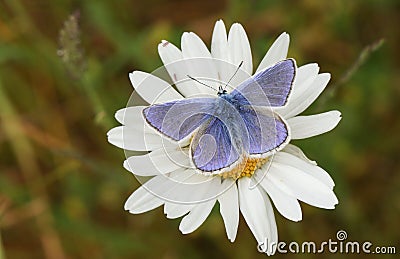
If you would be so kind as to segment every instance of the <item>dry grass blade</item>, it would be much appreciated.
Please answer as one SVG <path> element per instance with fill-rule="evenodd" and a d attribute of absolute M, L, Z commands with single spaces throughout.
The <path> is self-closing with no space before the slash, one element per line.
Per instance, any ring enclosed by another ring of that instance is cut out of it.
<path fill-rule="evenodd" d="M 5 255 L 4 248 L 2 240 L 1 231 L 4 223 L 3 216 L 5 211 L 8 206 L 9 202 L 7 198 L 5 197 L 1 197 L 0 195 L 0 259 L 2 259 L 6 258 Z"/>
<path fill-rule="evenodd" d="M 1 234 L 1 231 L 0 233 L 0 259 L 4 259 L 6 258 L 5 255 L 3 245 Z"/>
<path fill-rule="evenodd" d="M 357 71 L 360 67 L 360 66 L 364 64 L 370 56 L 370 55 L 376 51 L 380 48 L 381 48 L 385 41 L 385 39 L 379 39 L 371 44 L 366 46 L 361 52 L 357 59 L 351 66 L 340 78 L 336 84 L 331 87 L 333 90 L 349 81 L 351 78 Z"/>
<path fill-rule="evenodd" d="M 39 216 L 35 218 L 38 227 L 43 248 L 47 258 L 65 258 L 64 253 L 59 236 L 52 226 L 53 222 L 53 217 L 50 211 L 50 207 L 47 192 L 44 184 L 33 186 L 28 183 L 34 180 L 38 181 L 42 179 L 39 166 L 37 162 L 34 150 L 28 138 L 23 133 L 23 125 L 20 120 L 2 85 L 0 80 L 0 120 L 8 123 L 2 123 L 1 126 L 5 136 L 10 143 L 11 148 L 18 163 L 19 170 L 20 170 L 26 183 L 31 196 L 41 200 L 44 207 L 44 212 Z"/>

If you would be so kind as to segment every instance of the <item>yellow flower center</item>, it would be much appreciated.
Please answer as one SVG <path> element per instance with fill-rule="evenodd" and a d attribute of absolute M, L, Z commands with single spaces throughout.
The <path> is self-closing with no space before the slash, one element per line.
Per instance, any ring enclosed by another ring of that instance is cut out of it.
<path fill-rule="evenodd" d="M 251 177 L 255 172 L 258 169 L 268 161 L 268 157 L 266 158 L 246 158 L 234 168 L 232 170 L 218 174 L 222 177 L 225 178 L 229 178 L 238 179 L 242 177 Z"/>

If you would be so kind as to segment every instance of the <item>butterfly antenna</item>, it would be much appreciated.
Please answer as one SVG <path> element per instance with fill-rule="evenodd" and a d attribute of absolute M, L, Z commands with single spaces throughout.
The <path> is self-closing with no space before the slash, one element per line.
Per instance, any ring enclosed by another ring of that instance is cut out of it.
<path fill-rule="evenodd" d="M 225 84 L 224 89 L 226 89 L 226 88 L 237 73 L 240 68 L 243 64 L 243 61 L 241 61 L 237 68 L 236 69 L 236 70 L 227 83 Z"/>
<path fill-rule="evenodd" d="M 195 82 L 199 82 L 198 83 L 207 87 L 216 91 L 217 90 L 212 87 L 194 78 L 188 75 L 187 76 L 187 77 L 195 81 Z"/>

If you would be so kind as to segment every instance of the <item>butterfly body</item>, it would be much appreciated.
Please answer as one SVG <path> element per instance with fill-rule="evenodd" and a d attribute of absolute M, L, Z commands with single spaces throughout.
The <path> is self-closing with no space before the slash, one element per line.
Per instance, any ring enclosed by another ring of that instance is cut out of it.
<path fill-rule="evenodd" d="M 296 66 L 293 59 L 287 59 L 251 77 L 229 93 L 220 86 L 217 97 L 193 98 L 152 105 L 143 110 L 143 114 L 148 124 L 162 134 L 177 142 L 190 139 L 190 158 L 195 168 L 201 173 L 209 175 L 222 173 L 241 163 L 244 158 L 264 158 L 284 147 L 290 138 L 288 128 L 284 120 L 277 114 L 271 108 L 285 105 L 289 96 L 294 79 Z"/>
<path fill-rule="evenodd" d="M 218 97 L 228 102 L 234 106 L 237 110 L 242 110 L 246 104 L 240 102 L 236 97 L 231 94 L 225 93 L 222 94 Z"/>

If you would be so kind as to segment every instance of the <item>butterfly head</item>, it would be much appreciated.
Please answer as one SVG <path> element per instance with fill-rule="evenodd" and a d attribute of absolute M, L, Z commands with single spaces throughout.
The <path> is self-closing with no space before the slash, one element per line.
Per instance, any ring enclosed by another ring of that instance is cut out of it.
<path fill-rule="evenodd" d="M 219 88 L 217 95 L 219 96 L 226 95 L 227 94 L 227 90 L 225 89 L 220 85 Z"/>

